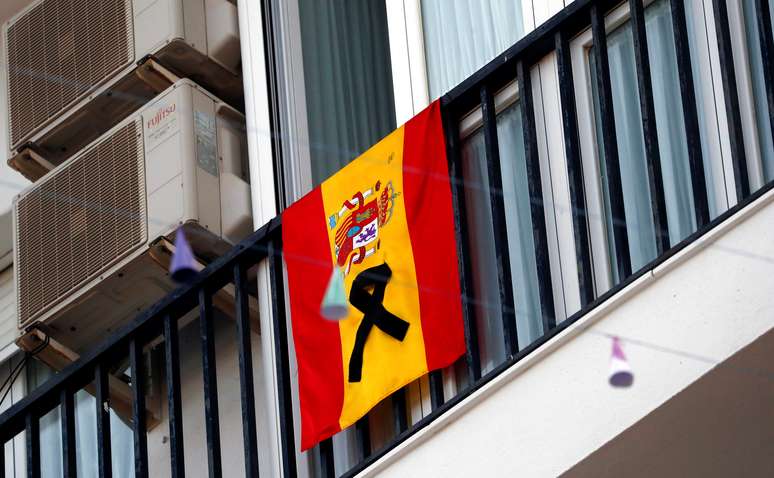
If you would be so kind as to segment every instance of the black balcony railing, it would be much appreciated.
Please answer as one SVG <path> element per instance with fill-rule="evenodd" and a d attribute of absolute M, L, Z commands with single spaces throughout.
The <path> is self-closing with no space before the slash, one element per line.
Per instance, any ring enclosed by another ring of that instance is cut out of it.
<path fill-rule="evenodd" d="M 454 202 L 467 352 L 464 358 L 468 384 L 453 396 L 445 397 L 440 372 L 430 373 L 432 412 L 412 425 L 407 424 L 405 392 L 397 392 L 392 399 L 395 413 L 395 437 L 379 450 L 371 450 L 367 420 L 357 424 L 364 458 L 344 474 L 357 474 L 402 441 L 424 427 L 623 288 L 774 187 L 773 182 L 750 194 L 738 109 L 738 102 L 725 1 L 714 0 L 716 26 L 739 203 L 715 219 L 710 219 L 691 68 L 683 1 L 672 1 L 671 10 L 687 140 L 697 231 L 670 248 L 655 123 L 642 0 L 630 0 L 638 80 L 649 175 L 648 179 L 659 256 L 635 273 L 630 263 L 605 36 L 604 16 L 619 0 L 577 0 L 441 98 Z M 76 477 L 74 407 L 74 393 L 88 384 L 95 383 L 99 476 L 111 476 L 111 452 L 107 376 L 109 366 L 128 354 L 132 376 L 135 473 L 139 477 L 148 477 L 148 448 L 146 437 L 143 349 L 156 338 L 163 337 L 172 477 L 182 477 L 185 471 L 179 346 L 177 321 L 198 307 L 202 356 L 207 459 L 210 476 L 221 476 L 221 454 L 213 332 L 212 295 L 228 284 L 234 284 L 237 340 L 246 476 L 258 476 L 258 451 L 248 303 L 248 271 L 263 266 L 269 270 L 278 392 L 282 466 L 286 477 L 297 476 L 283 276 L 280 218 L 275 218 L 200 273 L 194 282 L 173 292 L 0 416 L 0 442 L 4 443 L 25 432 L 28 477 L 40 475 L 39 419 L 58 406 L 61 412 L 62 460 L 65 477 Z M 505 211 L 502 194 L 491 194 L 492 229 L 499 268 L 497 275 L 507 358 L 492 370 L 482 375 L 476 328 L 477 315 L 474 307 L 471 260 L 466 229 L 465 185 L 458 125 L 463 116 L 481 107 L 488 179 L 492 192 L 503 190 L 493 94 L 514 81 L 518 82 L 523 131 L 543 334 L 526 347 L 519 348 L 517 325 L 515 321 Z M 529 67 L 551 52 L 556 52 L 562 109 L 562 118 L 582 310 L 556 324 L 536 133 L 531 94 Z M 568 40 L 588 28 L 592 29 L 600 107 L 601 133 L 614 223 L 613 237 L 621 281 L 611 291 L 594 291 L 580 146 Z M 767 0 L 756 0 L 763 52 L 771 52 L 771 29 Z M 324 476 L 334 476 L 334 450 L 330 438 L 320 445 L 321 470 Z M 769 110 L 774 125 L 774 62 L 763 55 Z"/>
<path fill-rule="evenodd" d="M 172 476 L 184 477 L 182 403 L 180 377 L 180 355 L 178 337 L 178 321 L 198 307 L 202 355 L 207 451 L 210 476 L 221 476 L 218 397 L 215 373 L 215 356 L 212 301 L 214 294 L 228 284 L 234 284 L 235 309 L 246 475 L 257 476 L 258 468 L 254 387 L 253 379 L 250 321 L 248 302 L 248 269 L 267 261 L 272 283 L 272 312 L 275 317 L 284 317 L 284 293 L 281 256 L 280 221 L 278 217 L 254 233 L 247 239 L 210 265 L 190 285 L 178 289 L 51 379 L 0 416 L 0 442 L 5 443 L 19 433 L 25 432 L 28 476 L 40 476 L 39 418 L 60 406 L 64 476 L 76 477 L 74 406 L 74 394 L 88 384 L 95 383 L 99 476 L 111 476 L 111 467 L 109 411 L 108 367 L 128 355 L 133 395 L 132 419 L 136 476 L 148 476 L 148 452 L 146 435 L 145 392 L 143 349 L 159 336 L 164 340 L 164 371 L 167 393 Z M 274 332 L 281 402 L 280 411 L 283 432 L 284 467 L 289 470 L 294 464 L 287 349 L 287 333 L 283 320 L 276 320 Z"/>

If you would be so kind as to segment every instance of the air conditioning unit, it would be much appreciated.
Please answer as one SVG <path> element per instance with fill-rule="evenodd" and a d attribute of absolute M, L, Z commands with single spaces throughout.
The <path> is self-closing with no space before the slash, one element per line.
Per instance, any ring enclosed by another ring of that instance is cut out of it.
<path fill-rule="evenodd" d="M 190 78 L 233 106 L 241 109 L 242 99 L 238 21 L 235 0 L 38 0 L 4 25 L 8 68 L 5 76 L 8 104 L 10 159 L 9 164 L 33 181 L 71 156 L 182 77 Z"/>
<path fill-rule="evenodd" d="M 252 231 L 252 224 L 244 116 L 189 80 L 180 80 L 164 93 L 18 195 L 14 200 L 15 270 L 19 329 L 41 322 L 54 338 L 78 353 L 175 289 L 166 270 L 176 230 L 182 227 L 202 266 L 218 257 Z"/>

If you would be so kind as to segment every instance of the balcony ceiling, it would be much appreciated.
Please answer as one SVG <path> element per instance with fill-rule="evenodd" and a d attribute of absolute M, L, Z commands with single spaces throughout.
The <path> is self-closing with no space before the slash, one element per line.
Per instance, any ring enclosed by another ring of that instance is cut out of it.
<path fill-rule="evenodd" d="M 564 474 L 565 478 L 644 477 L 700 476 L 705 478 L 736 476 L 774 476 L 774 371 L 774 331 L 769 331 L 592 454 Z M 638 393 L 635 385 L 628 393 Z"/>

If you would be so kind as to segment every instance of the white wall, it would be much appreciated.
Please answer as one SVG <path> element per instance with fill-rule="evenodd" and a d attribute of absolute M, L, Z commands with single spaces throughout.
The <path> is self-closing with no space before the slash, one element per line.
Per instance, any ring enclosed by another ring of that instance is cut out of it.
<path fill-rule="evenodd" d="M 13 267 L 9 266 L 4 270 L 0 270 L 0 350 L 11 344 L 15 340 L 17 332 L 16 323 L 16 301 L 13 278 Z"/>
<path fill-rule="evenodd" d="M 774 246 L 769 233 L 774 227 L 774 192 L 770 192 L 707 236 L 628 287 L 602 308 L 595 310 L 555 339 L 486 386 L 378 462 L 365 475 L 405 477 L 418 476 L 557 476 L 649 413 L 756 338 L 774 327 L 774 296 L 771 287 Z M 606 384 L 611 340 L 604 334 L 618 334 L 625 342 L 625 351 L 636 374 L 632 389 L 614 389 Z"/>
<path fill-rule="evenodd" d="M 0 214 L 10 211 L 13 197 L 29 184 L 27 180 L 17 172 L 9 167 L 4 159 L 0 164 Z M 6 140 L 0 141 L 0 151 L 6 151 Z M 3 154 L 2 158 L 6 158 L 5 154 Z"/>

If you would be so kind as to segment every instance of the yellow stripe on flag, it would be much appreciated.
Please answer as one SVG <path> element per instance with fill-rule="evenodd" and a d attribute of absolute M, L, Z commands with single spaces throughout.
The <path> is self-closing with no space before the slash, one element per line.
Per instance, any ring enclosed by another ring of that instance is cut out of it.
<path fill-rule="evenodd" d="M 386 263 L 392 269 L 392 276 L 387 285 L 383 304 L 388 311 L 410 323 L 404 341 L 399 341 L 374 327 L 370 331 L 364 350 L 361 382 L 350 383 L 348 379 L 348 366 L 363 313 L 352 307 L 347 318 L 338 324 L 341 337 L 344 380 L 344 401 L 339 422 L 343 430 L 365 414 L 377 403 L 407 383 L 427 373 L 427 364 L 421 322 L 416 273 L 403 196 L 403 162 L 404 130 L 402 126 L 322 184 L 322 196 L 327 220 L 333 216 L 340 224 L 347 220 L 349 211 L 344 205 L 346 200 L 352 202 L 358 192 L 364 195 L 364 204 L 384 197 L 384 190 L 392 191 L 388 195 L 392 211 L 386 223 L 379 226 L 376 240 L 364 246 L 369 253 L 361 263 L 352 265 L 345 277 L 345 289 L 348 297 L 354 278 L 363 270 Z M 328 226 L 328 232 L 334 264 L 337 259 L 335 244 L 338 228 Z M 375 190 L 378 179 L 379 191 Z"/>

